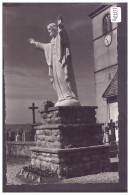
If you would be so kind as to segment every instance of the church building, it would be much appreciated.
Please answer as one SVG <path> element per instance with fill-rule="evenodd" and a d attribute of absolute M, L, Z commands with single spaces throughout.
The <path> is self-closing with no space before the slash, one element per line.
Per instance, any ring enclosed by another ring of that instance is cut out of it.
<path fill-rule="evenodd" d="M 110 10 L 111 6 L 117 7 L 116 6 L 118 5 L 104 5 L 89 15 L 91 17 L 92 21 L 93 36 L 94 58 L 94 73 L 95 77 L 96 99 L 96 105 L 98 106 L 97 113 L 97 122 L 102 123 L 118 122 L 118 57 L 117 46 L 118 42 L 117 39 L 118 23 L 112 23 L 111 21 L 110 14 Z"/>

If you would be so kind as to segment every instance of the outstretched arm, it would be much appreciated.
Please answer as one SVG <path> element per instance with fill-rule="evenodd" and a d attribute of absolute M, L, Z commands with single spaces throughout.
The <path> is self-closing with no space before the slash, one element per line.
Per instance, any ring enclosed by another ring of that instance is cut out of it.
<path fill-rule="evenodd" d="M 50 67 L 51 63 L 51 43 L 43 44 L 45 43 L 36 42 L 34 39 L 30 38 L 32 39 L 28 39 L 29 43 L 35 45 L 35 47 L 40 49 L 43 50 L 44 50 L 45 55 L 47 63 Z"/>
<path fill-rule="evenodd" d="M 41 43 L 36 41 L 32 38 L 28 39 L 28 42 L 33 45 L 35 45 L 35 47 L 40 49 L 44 50 L 44 43 Z"/>

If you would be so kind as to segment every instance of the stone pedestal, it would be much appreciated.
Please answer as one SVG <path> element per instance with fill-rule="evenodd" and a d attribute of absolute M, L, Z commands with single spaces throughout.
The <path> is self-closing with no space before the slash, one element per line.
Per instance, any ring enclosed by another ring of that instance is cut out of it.
<path fill-rule="evenodd" d="M 46 169 L 53 175 L 57 175 L 58 178 L 67 178 L 80 176 L 97 173 L 108 170 L 110 165 L 109 156 L 109 146 L 102 145 L 102 128 L 101 124 L 96 124 L 95 111 L 96 107 L 86 107 L 76 106 L 74 107 L 54 107 L 50 108 L 45 111 L 41 111 L 41 120 L 42 124 L 36 127 L 36 136 L 37 138 L 36 147 L 31 147 L 31 160 L 30 173 L 36 176 L 39 174 L 41 179 Z"/>

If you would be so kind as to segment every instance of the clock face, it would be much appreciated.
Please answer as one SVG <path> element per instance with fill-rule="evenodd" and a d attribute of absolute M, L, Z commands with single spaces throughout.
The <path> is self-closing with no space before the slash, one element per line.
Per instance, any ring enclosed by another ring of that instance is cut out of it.
<path fill-rule="evenodd" d="M 111 44 L 112 40 L 112 37 L 110 35 L 106 35 L 104 39 L 104 43 L 106 47 L 107 45 L 107 47 Z"/>

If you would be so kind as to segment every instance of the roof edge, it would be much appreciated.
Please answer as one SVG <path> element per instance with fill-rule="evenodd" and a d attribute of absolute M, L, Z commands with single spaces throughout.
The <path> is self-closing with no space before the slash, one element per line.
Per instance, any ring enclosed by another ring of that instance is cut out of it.
<path fill-rule="evenodd" d="M 98 15 L 98 14 L 102 12 L 106 9 L 112 6 L 114 4 L 111 4 L 107 5 L 103 5 L 97 9 L 92 12 L 92 13 L 88 15 L 90 18 L 93 18 Z"/>
<path fill-rule="evenodd" d="M 108 89 L 109 88 L 111 84 L 114 80 L 117 74 L 118 77 L 118 69 L 114 76 L 112 80 L 110 82 L 108 86 L 102 96 L 102 98 L 105 98 L 105 94 Z"/>

